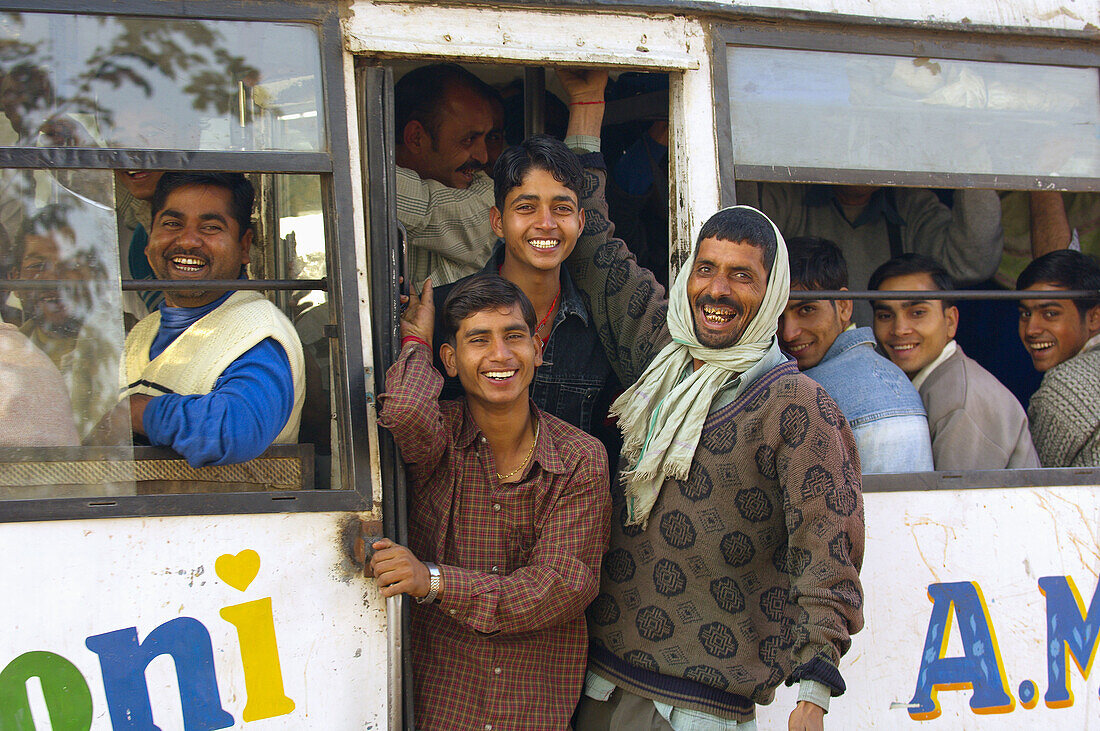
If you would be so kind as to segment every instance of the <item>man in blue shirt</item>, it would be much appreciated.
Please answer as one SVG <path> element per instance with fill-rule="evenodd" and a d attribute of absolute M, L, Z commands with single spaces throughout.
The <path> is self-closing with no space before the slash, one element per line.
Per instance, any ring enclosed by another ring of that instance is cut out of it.
<path fill-rule="evenodd" d="M 141 320 L 128 336 L 124 348 L 123 399 L 127 398 L 132 430 L 153 445 L 170 447 L 185 457 L 192 466 L 240 463 L 257 457 L 273 443 L 296 443 L 305 390 L 302 346 L 292 324 L 275 306 L 255 291 L 167 290 L 158 311 Z M 145 255 L 159 280 L 209 280 L 245 278 L 253 234 L 250 219 L 254 196 L 253 186 L 239 173 L 164 173 L 152 198 L 152 227 Z"/>
<path fill-rule="evenodd" d="M 852 300 L 800 300 L 790 299 L 780 319 L 779 340 L 782 348 L 796 360 L 800 370 L 823 386 L 847 418 L 855 436 L 863 474 L 929 471 L 933 469 L 932 449 L 925 409 L 919 394 L 901 369 L 874 351 L 874 337 L 870 327 L 857 328 L 851 323 L 853 308 Z M 829 240 L 813 237 L 796 237 L 787 241 L 791 274 L 791 290 L 847 290 L 848 282 L 847 264 L 839 247 Z"/>

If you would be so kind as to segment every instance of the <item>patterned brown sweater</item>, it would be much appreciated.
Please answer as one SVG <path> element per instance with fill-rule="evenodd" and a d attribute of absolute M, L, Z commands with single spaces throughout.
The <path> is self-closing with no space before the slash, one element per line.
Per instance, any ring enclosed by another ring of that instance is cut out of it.
<path fill-rule="evenodd" d="M 600 593 L 589 609 L 590 668 L 614 683 L 647 698 L 743 721 L 754 717 L 754 703 L 769 703 L 780 682 L 810 678 L 829 685 L 837 696 L 845 689 L 837 665 L 862 623 L 862 590 L 858 574 L 863 554 L 864 530 L 859 461 L 851 429 L 828 394 L 789 362 L 765 372 L 735 400 L 709 414 L 687 481 L 666 481 L 645 529 L 626 525 L 622 488 L 615 487 L 610 548 L 603 562 Z M 568 263 L 579 288 L 590 295 L 589 304 L 609 357 L 624 384 L 635 381 L 648 363 L 670 340 L 665 318 L 667 303 L 663 289 L 612 234 L 603 195 L 604 174 L 588 156 L 585 233 Z"/>

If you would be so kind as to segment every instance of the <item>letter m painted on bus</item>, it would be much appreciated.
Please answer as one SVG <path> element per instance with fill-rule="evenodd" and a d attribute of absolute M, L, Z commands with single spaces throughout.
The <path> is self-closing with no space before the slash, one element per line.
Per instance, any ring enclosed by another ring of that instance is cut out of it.
<path fill-rule="evenodd" d="M 1046 599 L 1048 672 L 1048 688 L 1044 696 L 1044 703 L 1051 708 L 1061 708 L 1071 706 L 1074 701 L 1069 685 L 1069 658 L 1073 659 L 1083 677 L 1088 679 L 1100 638 L 1100 584 L 1095 591 L 1086 614 L 1084 604 L 1072 578 L 1068 576 L 1049 576 L 1039 578 L 1038 584 Z"/>

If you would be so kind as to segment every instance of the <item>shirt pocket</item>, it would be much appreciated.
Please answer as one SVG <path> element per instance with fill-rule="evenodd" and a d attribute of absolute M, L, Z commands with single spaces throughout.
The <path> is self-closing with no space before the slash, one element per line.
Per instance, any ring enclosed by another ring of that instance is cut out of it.
<path fill-rule="evenodd" d="M 521 483 L 511 483 L 502 485 L 495 500 L 502 506 L 502 514 L 506 552 L 507 550 L 505 573 L 510 573 L 529 563 L 536 539 L 535 495 L 539 482 L 537 478 Z"/>
<path fill-rule="evenodd" d="M 593 409 L 601 389 L 602 385 L 568 384 L 558 384 L 555 401 L 553 409 L 546 409 L 557 417 L 579 428 L 588 433 L 592 432 L 592 419 Z"/>

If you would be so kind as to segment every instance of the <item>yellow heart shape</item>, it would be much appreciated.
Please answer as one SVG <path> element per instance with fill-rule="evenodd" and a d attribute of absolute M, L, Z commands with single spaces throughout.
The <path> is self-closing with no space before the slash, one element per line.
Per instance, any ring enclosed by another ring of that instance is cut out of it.
<path fill-rule="evenodd" d="M 248 588 L 257 575 L 260 567 L 260 558 L 257 552 L 251 549 L 246 549 L 235 555 L 227 554 L 219 556 L 215 562 L 215 572 L 221 579 L 231 586 L 243 592 Z"/>

